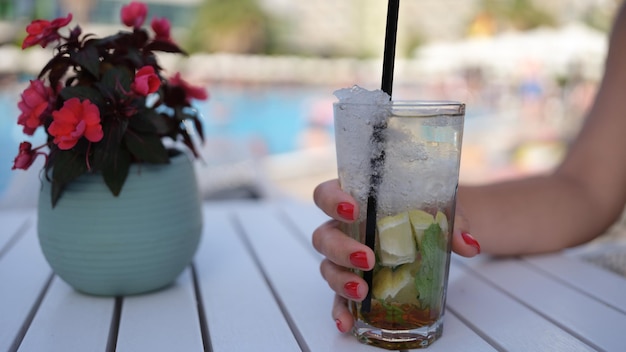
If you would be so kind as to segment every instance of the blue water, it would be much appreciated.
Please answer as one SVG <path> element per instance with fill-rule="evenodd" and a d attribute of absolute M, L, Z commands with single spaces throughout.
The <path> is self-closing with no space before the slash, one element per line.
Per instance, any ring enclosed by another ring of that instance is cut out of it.
<path fill-rule="evenodd" d="M 299 147 L 299 139 L 303 130 L 308 126 L 313 107 L 322 100 L 332 97 L 333 88 L 325 87 L 295 86 L 252 86 L 217 85 L 207 87 L 210 95 L 210 100 L 194 104 L 201 113 L 206 137 L 227 138 L 235 143 L 248 144 L 253 142 L 267 154 L 275 154 L 293 151 Z M 16 123 L 19 112 L 17 105 L 20 92 L 26 86 L 20 86 L 0 91 L 0 161 L 0 198 L 6 189 L 11 178 L 22 170 L 10 170 L 20 142 L 28 139 L 35 147 L 44 141 L 43 134 L 34 138 L 27 138 Z"/>
<path fill-rule="evenodd" d="M 196 104 L 204 116 L 206 137 L 217 136 L 226 136 L 243 142 L 253 140 L 262 141 L 270 154 L 289 152 L 297 148 L 301 132 L 306 128 L 313 106 L 322 99 L 332 97 L 332 89 L 301 86 L 257 86 L 238 87 L 228 86 L 208 87 L 211 95 L 208 101 Z"/>

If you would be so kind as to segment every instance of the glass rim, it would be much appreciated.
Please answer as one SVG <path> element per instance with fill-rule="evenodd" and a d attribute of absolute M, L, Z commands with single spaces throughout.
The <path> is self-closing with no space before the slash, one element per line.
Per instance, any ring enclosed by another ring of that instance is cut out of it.
<path fill-rule="evenodd" d="M 345 102 L 337 101 L 333 102 L 333 105 L 368 105 L 374 105 L 411 106 L 463 106 L 466 104 L 464 102 L 451 100 L 408 100 L 393 100 L 386 102 L 382 103 L 376 102 Z"/>
<path fill-rule="evenodd" d="M 378 109 L 389 110 L 390 114 L 394 116 L 417 117 L 427 118 L 428 117 L 453 116 L 465 116 L 466 104 L 462 102 L 449 100 L 392 100 L 384 103 L 376 102 L 334 102 L 332 106 L 336 109 L 342 109 L 344 108 L 355 109 L 371 107 L 372 110 L 380 110 Z"/>

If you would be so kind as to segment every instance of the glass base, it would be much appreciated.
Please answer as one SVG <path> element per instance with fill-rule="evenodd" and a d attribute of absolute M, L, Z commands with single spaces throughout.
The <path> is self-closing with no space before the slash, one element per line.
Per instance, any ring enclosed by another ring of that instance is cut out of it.
<path fill-rule="evenodd" d="M 442 335 L 443 329 L 443 316 L 434 323 L 434 324 L 415 329 L 407 330 L 395 330 L 383 329 L 372 326 L 362 321 L 356 321 L 352 332 L 360 342 L 374 346 L 392 350 L 424 348 L 429 346 Z"/>

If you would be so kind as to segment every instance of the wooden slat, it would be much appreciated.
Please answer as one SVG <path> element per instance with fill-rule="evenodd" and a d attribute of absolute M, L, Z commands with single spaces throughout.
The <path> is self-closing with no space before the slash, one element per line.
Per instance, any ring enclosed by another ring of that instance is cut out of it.
<path fill-rule="evenodd" d="M 49 351 L 54 352 L 71 351 L 102 352 L 107 342 L 114 304 L 114 299 L 86 295 L 77 292 L 59 278 L 55 277 L 20 347 L 20 351 Z"/>
<path fill-rule="evenodd" d="M 323 223 L 330 219 L 330 217 L 324 213 L 311 202 L 293 201 L 288 201 L 279 203 L 281 211 L 284 212 L 298 229 L 298 234 L 302 235 L 307 243 L 311 243 L 311 237 L 314 230 Z"/>
<path fill-rule="evenodd" d="M 477 274 L 500 288 L 524 304 L 532 308 L 576 336 L 583 336 L 586 342 L 597 348 L 605 350 L 619 350 L 626 345 L 626 336 L 623 332 L 626 325 L 626 315 L 578 290 L 549 275 L 542 271 L 537 270 L 520 260 L 508 259 L 504 260 L 475 262 L 471 267 Z M 556 265 L 569 262 L 563 257 L 563 261 L 553 260 L 551 264 Z M 550 267 L 549 263 L 544 263 L 546 268 Z"/>
<path fill-rule="evenodd" d="M 582 342 L 525 305 L 518 301 L 519 297 L 511 296 L 511 292 L 505 292 L 484 280 L 473 271 L 469 271 L 457 261 L 453 261 L 450 272 L 450 279 L 448 289 L 448 309 L 461 318 L 497 348 L 509 351 L 577 351 L 594 350 Z M 479 268 L 475 266 L 481 275 L 490 276 L 501 267 L 502 263 L 489 263 Z M 512 279 L 518 278 L 524 284 L 532 283 L 518 277 L 513 268 L 502 271 Z M 547 292 L 540 286 L 534 286 L 535 291 L 542 293 Z"/>
<path fill-rule="evenodd" d="M 308 248 L 304 248 L 302 240 L 296 237 L 291 228 L 279 219 L 280 211 L 269 206 L 264 207 L 242 208 L 237 211 L 237 216 L 243 227 L 246 235 L 261 262 L 262 266 L 279 297 L 304 345 L 303 348 L 313 351 L 379 351 L 371 347 L 360 344 L 351 336 L 343 335 L 338 332 L 330 315 L 333 294 L 319 274 L 319 261 Z"/>
<path fill-rule="evenodd" d="M 0 255 L 5 251 L 5 246 L 9 245 L 9 241 L 13 241 L 18 234 L 18 232 L 22 227 L 27 226 L 27 221 L 34 222 L 34 211 L 31 212 L 23 210 L 13 210 L 3 209 L 0 213 Z"/>
<path fill-rule="evenodd" d="M 204 236 L 194 262 L 213 351 L 297 351 L 301 349 L 313 351 L 380 351 L 357 342 L 352 335 L 338 333 L 330 315 L 333 293 L 319 274 L 320 255 L 311 248 L 310 235 L 327 217 L 311 203 L 215 202 L 206 206 Z M 431 346 L 427 351 L 478 351 L 501 350 L 513 351 L 564 350 L 622 350 L 626 340 L 623 330 L 626 325 L 626 279 L 562 253 L 550 255 L 494 261 L 486 257 L 463 259 L 455 256 L 451 270 L 443 337 Z M 39 309 L 30 314 L 51 274 L 37 243 L 34 213 L 3 210 L 0 214 L 0 318 L 0 351 L 9 350 L 28 318 L 33 318 L 19 349 L 25 351 L 104 351 L 114 310 L 114 299 L 89 296 L 78 293 L 56 277 L 43 297 Z M 190 270 L 186 270 L 172 287 L 155 293 L 124 298 L 117 346 L 119 351 L 144 350 L 156 351 L 181 350 L 187 351 L 202 350 L 201 327 L 196 309 L 195 294 Z M 25 233 L 18 237 L 13 236 L 21 228 Z M 252 257 L 247 246 L 254 248 Z"/>
<path fill-rule="evenodd" d="M 555 280 L 564 282 L 594 297 L 599 300 L 617 308 L 626 314 L 626 278 L 615 273 L 590 264 L 577 258 L 558 253 L 524 258 L 526 261 L 534 266 L 551 274 Z"/>
<path fill-rule="evenodd" d="M 197 273 L 213 351 L 217 352 L 248 351 L 299 351 L 298 345 L 259 269 L 237 234 L 237 229 L 233 227 L 232 214 L 225 202 L 205 206 L 204 213 L 204 226 L 202 242 L 195 260 Z M 241 203 L 242 208 L 247 203 Z"/>
<path fill-rule="evenodd" d="M 202 339 L 191 273 L 191 269 L 186 269 L 173 285 L 157 292 L 134 296 L 124 297 L 123 301 L 116 352 L 130 351 L 203 351 Z"/>
<path fill-rule="evenodd" d="M 496 351 L 496 349 L 484 340 L 475 332 L 467 326 L 453 313 L 449 311 L 445 313 L 444 322 L 444 329 L 442 337 L 426 350 L 440 352 L 461 350 L 464 352 L 477 352 Z"/>
<path fill-rule="evenodd" d="M 7 351 L 20 331 L 21 327 L 32 308 L 51 273 L 50 269 L 39 248 L 34 221 L 30 225 L 23 236 L 0 258 L 0 351 Z"/>

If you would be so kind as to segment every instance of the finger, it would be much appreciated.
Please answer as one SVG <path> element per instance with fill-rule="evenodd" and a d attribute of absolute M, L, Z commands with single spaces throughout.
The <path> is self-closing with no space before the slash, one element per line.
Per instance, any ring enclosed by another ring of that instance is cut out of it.
<path fill-rule="evenodd" d="M 335 321 L 338 330 L 343 333 L 347 332 L 351 330 L 354 324 L 354 320 L 348 308 L 348 301 L 344 298 L 336 294 L 333 303 L 332 316 Z"/>
<path fill-rule="evenodd" d="M 344 298 L 356 301 L 362 301 L 366 296 L 368 289 L 367 283 L 355 273 L 348 271 L 344 268 L 337 265 L 326 259 L 320 265 L 320 271 L 322 276 L 327 282 L 331 289 Z"/>
<path fill-rule="evenodd" d="M 472 257 L 479 254 L 481 250 L 479 242 L 470 234 L 470 230 L 469 221 L 464 217 L 462 209 L 459 205 L 457 205 L 455 217 L 455 224 L 452 239 L 452 250 L 459 255 L 466 257 Z"/>
<path fill-rule="evenodd" d="M 375 261 L 375 256 L 372 250 L 367 246 L 341 232 L 338 227 L 340 222 L 336 220 L 330 220 L 321 225 L 313 232 L 312 239 L 313 247 L 331 261 L 340 266 L 356 269 L 369 270 L 373 268 Z"/>
<path fill-rule="evenodd" d="M 335 219 L 347 222 L 351 222 L 355 220 L 359 211 L 358 205 L 352 196 L 342 191 L 338 179 L 333 179 L 320 184 L 314 189 L 313 198 L 316 205 L 329 216 Z"/>

